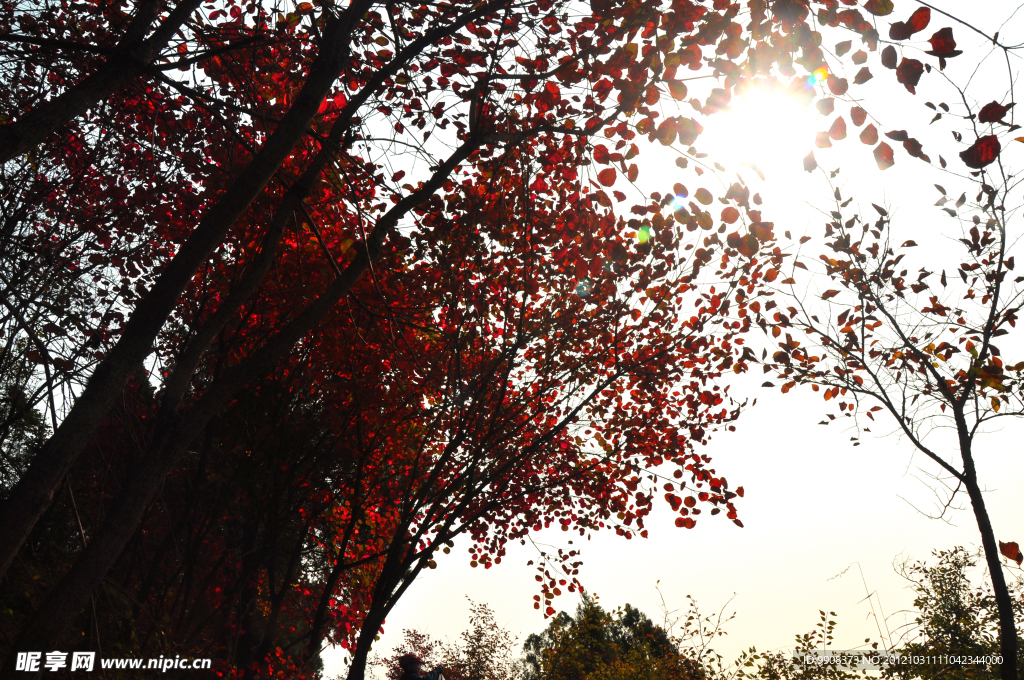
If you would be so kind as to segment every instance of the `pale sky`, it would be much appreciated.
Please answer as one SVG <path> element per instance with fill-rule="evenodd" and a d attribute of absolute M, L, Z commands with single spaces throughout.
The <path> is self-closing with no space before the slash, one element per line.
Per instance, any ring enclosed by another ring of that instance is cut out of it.
<path fill-rule="evenodd" d="M 704 515 L 693 531 L 674 527 L 674 515 L 660 502 L 649 522 L 650 538 L 627 541 L 608 532 L 573 544 L 583 552 L 580 579 L 608 610 L 630 603 L 660 622 L 658 585 L 670 609 L 687 607 L 686 595 L 695 597 L 703 614 L 737 613 L 713 648 L 730 660 L 750 645 L 762 650 L 791 649 L 794 635 L 812 630 L 822 609 L 838 613 L 835 649 L 859 647 L 866 636 L 879 641 L 877 613 L 884 612 L 893 635 L 907 621 L 913 595 L 893 568 L 894 561 L 929 558 L 932 550 L 981 544 L 965 495 L 946 523 L 923 516 L 937 508 L 926 474 L 938 468 L 892 432 L 893 424 L 882 419 L 855 449 L 841 425 L 818 426 L 827 408 L 817 392 L 798 388 L 785 395 L 759 386 L 767 377 L 756 371 L 732 383 L 732 396 L 759 400 L 736 423 L 737 432 L 716 434 L 704 450 L 732 487 L 745 486 L 746 496 L 737 503 L 743 530 L 723 518 Z M 507 557 L 489 570 L 468 567 L 467 543 L 458 543 L 450 555 L 437 557 L 438 569 L 423 573 L 388 618 L 376 651 L 385 656 L 401 639 L 405 628 L 453 642 L 468 625 L 469 599 L 491 606 L 499 623 L 522 641 L 547 625 L 531 599 L 538 592 L 534 568 L 525 564 L 536 556 L 532 546 L 510 546 Z M 829 151 L 814 150 L 820 166 L 844 171 L 835 181 L 869 212 L 871 202 L 890 206 L 897 243 L 913 237 L 919 244 L 916 267 L 942 260 L 958 225 L 933 205 L 939 195 L 932 185 L 941 183 L 953 197 L 970 186 L 909 156 L 893 141 L 897 165 L 881 174 L 851 125 L 848 138 Z M 766 184 L 747 169 L 740 174 L 765 199 L 764 216 L 776 222 L 776 233 L 809 234 L 820 246 L 822 221 L 808 204 L 829 211 L 831 192 L 819 174 L 804 174 L 800 161 L 812 147 L 814 132 L 827 128 L 811 109 L 770 116 L 774 127 L 762 136 L 775 142 L 763 147 Z M 940 152 L 954 170 L 965 170 L 955 153 L 965 147 L 954 143 L 941 121 L 928 129 L 931 112 L 923 101 L 956 103 L 937 77 L 926 74 L 915 98 L 903 90 L 872 54 L 868 64 L 876 78 L 853 90 L 880 130 L 906 129 L 921 141 L 934 162 Z M 1007 421 L 976 440 L 977 465 L 998 540 L 1024 542 L 1024 458 L 1019 454 L 1024 422 Z M 709 123 L 698 149 L 729 158 L 756 143 L 741 111 L 717 127 Z M 947 73 L 962 84 L 986 50 L 980 37 L 934 13 L 929 27 L 915 38 L 925 40 L 937 29 L 951 24 L 963 56 L 951 60 Z M 1013 13 L 1016 3 L 982 2 L 983 14 L 968 20 L 989 34 L 999 29 L 1007 44 L 1023 43 L 1024 25 L 1019 19 L 1000 29 L 999 24 Z M 664 194 L 666 176 L 696 189 L 697 178 L 672 166 L 675 155 L 647 155 L 639 180 Z M 971 90 L 979 101 L 1006 101 L 1006 63 L 990 57 L 975 77 Z M 1024 342 L 1010 336 L 1000 345 L 1009 364 L 1024 358 Z M 1024 166 L 1024 143 L 1005 147 L 1001 159 L 1015 168 Z M 324 654 L 327 675 L 344 673 L 343 652 L 334 649 Z M 549 530 L 534 536 L 535 542 L 564 547 L 571 534 Z M 554 601 L 555 609 L 575 610 L 579 596 L 566 593 Z M 918 3 L 897 0 L 894 19 L 906 19 Z M 943 450 L 948 433 L 938 432 L 928 442 Z M 828 47 L 848 36 L 826 32 L 824 45 Z M 964 3 L 935 2 L 955 13 Z M 849 104 L 837 102 L 837 111 L 848 112 Z M 960 260 L 943 260 L 951 271 Z"/>

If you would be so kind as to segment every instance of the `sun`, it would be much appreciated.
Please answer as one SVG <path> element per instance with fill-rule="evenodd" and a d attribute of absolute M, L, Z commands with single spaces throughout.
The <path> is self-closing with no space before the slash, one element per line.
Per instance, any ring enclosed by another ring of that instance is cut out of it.
<path fill-rule="evenodd" d="M 711 157 L 726 165 L 750 167 L 770 181 L 781 181 L 803 171 L 803 159 L 813 147 L 815 132 L 815 115 L 813 107 L 809 106 L 809 98 L 795 94 L 781 87 L 752 87 L 733 99 L 727 109 L 709 117 L 701 144 Z M 811 79 L 820 77 L 816 73 Z"/>

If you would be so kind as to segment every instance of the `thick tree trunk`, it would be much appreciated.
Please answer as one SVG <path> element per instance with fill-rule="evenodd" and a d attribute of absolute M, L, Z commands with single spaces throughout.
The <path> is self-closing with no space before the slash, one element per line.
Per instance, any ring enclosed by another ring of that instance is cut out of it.
<path fill-rule="evenodd" d="M 1000 680 L 1018 680 L 1017 668 L 1018 642 L 1012 601 L 1003 571 L 997 542 L 978 481 L 971 445 L 971 439 L 965 422 L 961 425 L 962 419 L 958 419 L 958 426 L 962 459 L 964 464 L 964 482 L 981 535 L 983 548 L 998 609 L 1000 634 L 1000 653 L 1004 659 L 1000 671 Z"/>
<path fill-rule="evenodd" d="M 341 71 L 347 54 L 349 27 L 345 20 L 362 12 L 361 3 L 325 29 L 324 48 L 311 68 L 309 77 L 291 108 L 254 160 L 218 203 L 210 209 L 130 317 L 117 343 L 91 376 L 85 389 L 56 431 L 41 449 L 0 510 L 0 577 L 5 572 L 38 520 L 49 506 L 62 480 L 105 415 L 133 369 L 150 353 L 153 341 L 194 274 L 231 227 L 263 189 L 305 133 L 310 122 Z"/>

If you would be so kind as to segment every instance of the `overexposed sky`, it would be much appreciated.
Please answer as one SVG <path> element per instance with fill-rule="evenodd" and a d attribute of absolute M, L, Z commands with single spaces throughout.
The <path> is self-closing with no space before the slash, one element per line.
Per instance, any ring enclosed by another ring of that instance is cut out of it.
<path fill-rule="evenodd" d="M 938 508 L 927 475 L 938 470 L 892 430 L 894 423 L 881 420 L 855 449 L 841 424 L 818 425 L 826 410 L 819 393 L 797 388 L 786 395 L 759 385 L 768 378 L 756 371 L 733 382 L 732 396 L 759 400 L 736 423 L 737 432 L 717 434 L 705 449 L 717 471 L 747 493 L 737 504 L 744 529 L 720 517 L 703 516 L 693 531 L 675 528 L 673 514 L 659 502 L 648 524 L 650 538 L 627 541 L 609 533 L 573 543 L 582 550 L 581 580 L 608 610 L 630 602 L 659 622 L 662 596 L 670 609 L 687 607 L 686 595 L 695 597 L 703 614 L 737 614 L 714 647 L 729 660 L 751 645 L 763 650 L 791 648 L 794 635 L 813 629 L 820 609 L 838 613 L 835 648 L 858 647 L 867 636 L 878 641 L 880 628 L 898 634 L 914 596 L 892 566 L 905 558 L 928 559 L 932 550 L 981 544 L 965 495 L 945 523 L 924 516 Z M 763 215 L 776 223 L 776 233 L 813 236 L 809 252 L 817 254 L 823 220 L 815 210 L 830 210 L 831 192 L 820 173 L 803 173 L 801 160 L 812 147 L 815 132 L 829 128 L 814 112 L 751 96 L 756 116 L 742 110 L 709 122 L 697 148 L 735 163 L 754 150 L 768 180 L 762 183 L 749 168 L 739 173 L 764 198 Z M 534 568 L 525 564 L 536 556 L 533 546 L 510 546 L 506 559 L 489 570 L 468 567 L 467 542 L 457 542 L 451 555 L 437 557 L 438 569 L 424 573 L 392 612 L 376 650 L 383 655 L 401 641 L 403 628 L 454 641 L 468 625 L 469 599 L 492 606 L 498 622 L 521 640 L 547 626 L 531 597 L 538 592 Z M 919 245 L 906 266 L 954 269 L 959 260 L 943 259 L 960 228 L 935 205 L 938 182 L 953 196 L 974 188 L 953 174 L 911 158 L 893 141 L 897 164 L 882 174 L 847 118 L 849 137 L 830 150 L 814 150 L 820 166 L 843 171 L 834 181 L 870 214 L 872 202 L 891 208 L 896 243 L 915 238 Z M 876 78 L 851 89 L 880 131 L 906 128 L 936 161 L 940 152 L 955 172 L 965 170 L 944 120 L 928 126 L 932 114 L 924 101 L 955 103 L 954 92 L 935 74 L 925 74 L 916 96 L 909 95 L 878 62 L 876 52 L 867 63 Z M 976 440 L 976 458 L 998 540 L 1024 542 L 1024 457 L 1021 453 L 1024 423 L 1007 420 Z M 951 25 L 963 55 L 950 61 L 947 72 L 979 101 L 1007 101 L 1007 65 L 999 53 L 974 68 L 989 51 L 981 37 L 933 12 L 931 25 L 910 43 L 919 45 L 938 28 Z M 671 155 L 659 148 L 644 154 L 639 184 L 662 193 L 677 180 L 694 190 L 702 184 L 717 193 L 714 181 L 674 167 Z M 1024 43 L 1024 21 L 1000 25 L 1016 10 L 1015 2 L 981 2 L 981 11 L 965 19 L 990 35 L 998 29 L 1007 44 Z M 1010 336 L 1000 345 L 1009 364 L 1024 358 L 1024 343 Z M 1010 144 L 1000 158 L 1012 167 L 1024 167 L 1024 143 Z M 534 536 L 536 542 L 561 547 L 571 534 L 549 530 Z M 325 652 L 326 673 L 344 673 L 343 651 Z M 897 0 L 894 19 L 905 19 L 919 4 Z M 554 601 L 556 609 L 574 610 L 579 597 L 567 593 Z M 948 433 L 936 431 L 928 442 L 947 452 Z M 849 36 L 833 31 L 825 34 L 825 48 Z M 964 3 L 931 3 L 954 13 L 965 11 Z M 1024 233 L 1019 214 L 1011 222 L 1017 236 Z M 836 111 L 846 113 L 850 104 L 837 101 Z"/>

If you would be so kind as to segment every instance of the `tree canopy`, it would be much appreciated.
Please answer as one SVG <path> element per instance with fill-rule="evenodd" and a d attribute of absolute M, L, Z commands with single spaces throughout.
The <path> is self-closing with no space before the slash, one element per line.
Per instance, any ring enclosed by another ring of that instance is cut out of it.
<path fill-rule="evenodd" d="M 669 678 L 673 680 L 698 680 L 704 677 L 702 666 L 679 650 L 667 631 L 652 622 L 646 615 L 630 605 L 609 614 L 592 598 L 584 597 L 572 616 L 563 611 L 553 617 L 546 630 L 539 634 L 531 634 L 524 643 L 524 680 L 578 680 L 582 678 L 609 680 L 654 680 L 658 678 Z"/>
<path fill-rule="evenodd" d="M 500 564 L 509 542 L 554 525 L 576 538 L 604 528 L 629 539 L 647 536 L 645 520 L 661 495 L 681 528 L 692 529 L 704 511 L 742 527 L 736 502 L 743 495 L 701 450 L 714 432 L 730 429 L 745 403 L 731 397 L 727 379 L 759 362 L 744 337 L 756 325 L 788 325 L 755 300 L 789 258 L 741 177 L 723 181 L 696 146 L 702 124 L 748 86 L 778 87 L 832 116 L 835 101 L 868 76 L 842 77 L 843 55 L 859 66 L 874 52 L 912 94 L 926 65 L 881 45 L 876 20 L 894 12 L 890 2 L 674 0 L 550 0 L 418 3 L 155 0 L 0 3 L 0 72 L 11 85 L 0 99 L 0 239 L 3 449 L 0 518 L 1 673 L 11 674 L 17 650 L 107 644 L 140 655 L 205 654 L 236 676 L 314 676 L 324 643 L 352 650 L 351 680 L 362 680 L 371 646 L 397 600 L 461 535 L 472 539 L 471 565 Z M 633 609 L 600 626 L 610 626 L 608 674 L 684 674 L 655 626 Z M 579 551 L 570 543 L 538 557 L 536 609 L 553 617 L 555 596 L 579 591 Z M 679 173 L 642 192 L 636 183 L 656 141 L 675 155 Z M 998 139 L 979 133 L 960 156 L 972 168 L 988 167 L 999 154 Z M 959 53 L 948 26 L 931 36 L 931 57 L 941 66 Z M 916 12 L 889 32 L 897 43 L 926 28 L 930 16 Z M 866 133 L 880 167 L 893 163 L 892 147 Z M 920 145 L 903 133 L 906 153 L 926 160 Z M 826 137 L 838 141 L 847 130 L 840 115 Z M 823 48 L 823 31 L 845 39 L 835 50 Z"/>

